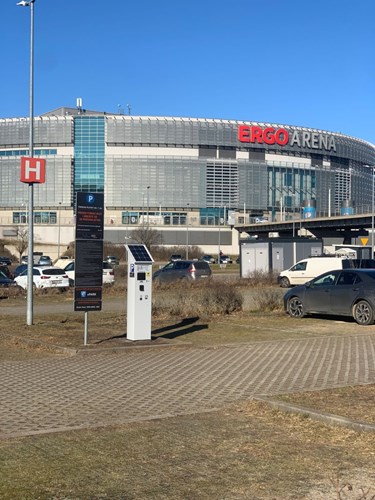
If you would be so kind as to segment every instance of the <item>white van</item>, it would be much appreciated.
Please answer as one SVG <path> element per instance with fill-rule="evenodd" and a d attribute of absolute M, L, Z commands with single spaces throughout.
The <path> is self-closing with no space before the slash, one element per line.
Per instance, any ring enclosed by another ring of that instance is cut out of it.
<path fill-rule="evenodd" d="M 343 257 L 316 256 L 316 257 L 307 258 L 300 261 L 290 268 L 281 272 L 277 279 L 281 287 L 286 288 L 291 286 L 303 284 L 312 279 L 326 272 L 340 269 L 344 269 L 353 267 L 350 259 Z"/>

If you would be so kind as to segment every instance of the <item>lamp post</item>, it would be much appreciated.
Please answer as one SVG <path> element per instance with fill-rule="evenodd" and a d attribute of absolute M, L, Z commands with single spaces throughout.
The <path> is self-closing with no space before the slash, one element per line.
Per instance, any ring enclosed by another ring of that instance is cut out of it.
<path fill-rule="evenodd" d="M 28 255 L 27 278 L 27 325 L 33 325 L 33 244 L 34 222 L 34 196 L 33 183 L 29 183 L 28 188 Z M 17 6 L 30 7 L 30 68 L 29 91 L 29 156 L 31 159 L 34 155 L 34 140 L 33 136 L 34 132 L 34 52 L 34 6 L 35 0 L 23 0 L 17 3 Z"/>
<path fill-rule="evenodd" d="M 59 202 L 58 219 L 58 260 L 60 257 L 60 243 L 61 225 L 61 202 Z"/>
<path fill-rule="evenodd" d="M 372 215 L 371 220 L 372 218 L 372 223 L 371 228 L 372 226 L 371 245 L 371 258 L 374 258 L 374 211 L 374 196 L 375 194 L 374 189 L 375 175 L 375 171 L 374 167 L 371 167 L 372 179 Z"/>
<path fill-rule="evenodd" d="M 188 260 L 188 256 L 189 252 L 188 253 L 189 243 L 189 227 L 188 212 L 190 204 L 188 202 L 187 204 L 186 221 L 186 253 L 185 257 L 187 261 Z"/>

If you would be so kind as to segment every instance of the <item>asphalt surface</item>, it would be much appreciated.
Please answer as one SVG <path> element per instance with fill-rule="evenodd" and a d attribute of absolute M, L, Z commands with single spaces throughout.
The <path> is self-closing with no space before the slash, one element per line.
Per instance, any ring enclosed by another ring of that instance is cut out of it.
<path fill-rule="evenodd" d="M 20 361 L 5 361 L 0 364 L 0 377 L 2 388 L 0 394 L 0 438 L 6 438 L 77 429 L 93 428 L 130 422 L 214 410 L 231 403 L 259 396 L 272 396 L 282 393 L 375 383 L 375 328 L 369 327 L 352 335 L 265 342 L 210 348 L 174 347 L 137 348 L 124 350 L 120 352 L 80 354 L 72 357 L 39 359 Z"/>

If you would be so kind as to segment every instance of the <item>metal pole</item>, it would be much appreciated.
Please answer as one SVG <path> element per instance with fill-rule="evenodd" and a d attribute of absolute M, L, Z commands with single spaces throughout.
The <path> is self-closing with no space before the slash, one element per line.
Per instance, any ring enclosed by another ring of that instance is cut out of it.
<path fill-rule="evenodd" d="M 331 190 L 329 187 L 328 194 L 328 217 L 331 217 Z"/>
<path fill-rule="evenodd" d="M 60 241 L 61 223 L 61 202 L 59 202 L 58 220 L 58 260 L 60 257 Z"/>
<path fill-rule="evenodd" d="M 27 325 L 33 325 L 33 244 L 34 222 L 34 196 L 33 183 L 29 183 L 28 190 L 28 256 L 27 279 Z M 30 71 L 29 94 L 29 156 L 31 159 L 34 155 L 34 129 L 34 59 L 34 4 L 35 0 L 29 0 L 28 2 L 23 0 L 16 5 L 31 7 L 30 8 Z"/>
<path fill-rule="evenodd" d="M 372 253 L 371 258 L 374 258 L 374 193 L 374 182 L 375 180 L 374 169 L 375 168 L 371 167 L 372 177 L 372 234 L 371 241 Z"/>
<path fill-rule="evenodd" d="M 221 235 L 220 231 L 221 227 L 220 228 L 221 222 L 221 208 L 220 206 L 219 212 L 219 216 L 218 221 L 219 225 L 218 232 L 218 264 L 222 263 L 221 262 L 221 258 L 220 260 L 221 254 Z"/>
<path fill-rule="evenodd" d="M 86 346 L 88 343 L 88 314 L 87 310 L 84 314 L 84 345 Z"/>
<path fill-rule="evenodd" d="M 189 203 L 187 204 L 186 221 L 186 260 L 188 260 L 188 256 L 189 252 L 188 250 L 189 246 L 189 228 L 188 213 Z"/>

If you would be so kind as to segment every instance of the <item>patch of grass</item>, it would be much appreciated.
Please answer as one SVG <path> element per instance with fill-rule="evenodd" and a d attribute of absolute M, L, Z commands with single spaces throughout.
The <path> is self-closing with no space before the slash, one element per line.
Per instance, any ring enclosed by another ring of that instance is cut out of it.
<path fill-rule="evenodd" d="M 337 499 L 337 489 L 351 483 L 357 496 L 341 498 L 367 498 L 358 496 L 359 488 L 374 488 L 375 481 L 373 464 L 375 436 L 327 426 L 297 416 L 276 411 L 259 402 L 250 402 L 225 408 L 221 411 L 134 423 L 112 428 L 89 430 L 5 440 L 0 442 L 0 498 L 5 499 L 23 498 L 126 499 L 240 499 Z"/>
<path fill-rule="evenodd" d="M 288 403 L 315 409 L 316 410 L 339 415 L 359 422 L 363 422 L 375 424 L 375 413 L 374 409 L 375 391 L 375 385 L 371 385 L 346 387 L 326 390 L 300 393 L 279 396 L 276 398 Z"/>

